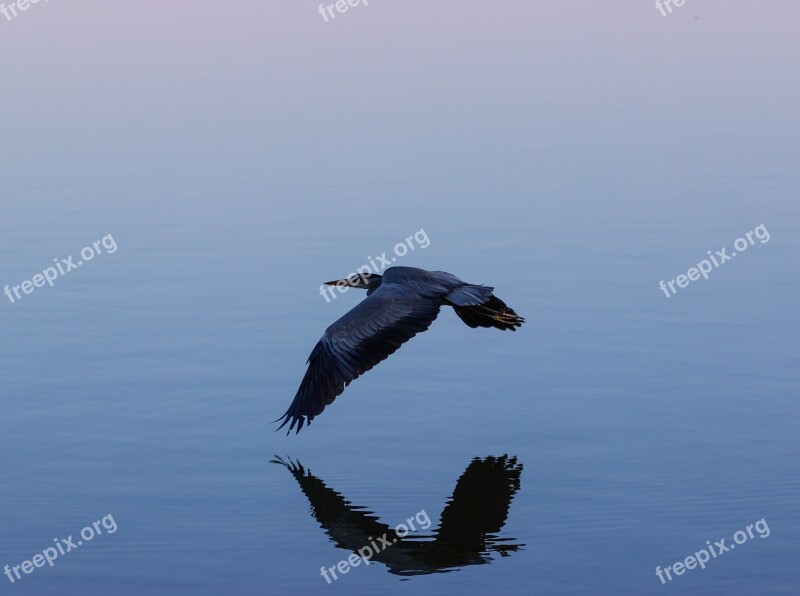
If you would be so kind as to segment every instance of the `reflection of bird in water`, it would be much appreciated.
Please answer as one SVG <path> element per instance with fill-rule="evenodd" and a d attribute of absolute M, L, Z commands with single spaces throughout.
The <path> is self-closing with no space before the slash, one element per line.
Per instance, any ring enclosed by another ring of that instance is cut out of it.
<path fill-rule="evenodd" d="M 297 425 L 297 432 L 318 415 L 342 393 L 347 385 L 390 355 L 416 334 L 426 330 L 435 319 L 444 304 L 453 307 L 456 313 L 468 326 L 516 330 L 525 320 L 492 293 L 495 288 L 465 283 L 452 274 L 409 267 L 390 267 L 382 275 L 363 273 L 326 284 L 367 289 L 367 297 L 327 329 L 309 356 L 307 371 L 292 403 L 283 416 L 280 428 L 290 422 L 289 432 Z"/>
<path fill-rule="evenodd" d="M 272 462 L 284 465 L 299 483 L 313 510 L 313 516 L 338 547 L 356 552 L 383 535 L 391 544 L 370 558 L 370 562 L 380 562 L 387 566 L 389 572 L 398 575 L 418 575 L 449 571 L 463 566 L 491 563 L 493 552 L 505 557 L 525 545 L 513 543 L 514 538 L 502 538 L 498 535 L 506 521 L 511 501 L 520 487 L 521 464 L 517 464 L 516 457 L 503 456 L 499 457 L 474 458 L 458 480 L 452 496 L 442 512 L 439 524 L 431 536 L 401 537 L 390 527 L 364 508 L 352 505 L 340 494 L 331 489 L 305 469 L 299 462 L 277 458 Z"/>

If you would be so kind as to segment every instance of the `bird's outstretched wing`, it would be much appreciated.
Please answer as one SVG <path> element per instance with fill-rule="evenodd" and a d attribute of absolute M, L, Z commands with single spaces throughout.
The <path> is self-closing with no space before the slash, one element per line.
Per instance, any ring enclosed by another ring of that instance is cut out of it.
<path fill-rule="evenodd" d="M 313 350 L 308 360 L 308 368 L 291 406 L 279 420 L 283 420 L 279 430 L 290 421 L 289 432 L 297 425 L 298 433 L 305 423 L 309 423 L 342 393 L 348 384 L 396 351 L 401 345 L 418 333 L 426 330 L 438 315 L 442 301 L 439 293 L 425 294 L 399 284 L 385 283 L 327 329 Z"/>

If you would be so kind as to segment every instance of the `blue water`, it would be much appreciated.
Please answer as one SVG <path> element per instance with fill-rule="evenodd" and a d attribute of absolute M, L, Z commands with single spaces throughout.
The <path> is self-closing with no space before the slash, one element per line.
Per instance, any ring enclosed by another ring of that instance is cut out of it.
<path fill-rule="evenodd" d="M 565 8 L 517 9 L 503 18 L 489 6 L 422 11 L 375 2 L 324 24 L 313 5 L 242 7 L 223 15 L 209 2 L 194 11 L 38 3 L 12 23 L 0 20 L 0 52 L 9 57 L 0 125 L 0 286 L 16 286 L 110 234 L 116 246 L 13 302 L 1 294 L 0 565 L 13 567 L 109 515 L 116 526 L 28 574 L 0 583 L 8 594 L 665 594 L 796 594 L 800 588 L 798 289 L 800 156 L 796 54 L 776 51 L 797 44 L 788 23 L 798 10 L 787 4 L 754 22 L 742 7 L 685 5 L 670 15 L 593 7 L 598 21 Z M 485 283 L 528 321 L 517 333 L 468 328 L 448 309 L 423 333 L 360 379 L 297 436 L 273 432 L 305 372 L 305 360 L 326 327 L 365 297 L 355 289 L 328 302 L 318 293 L 321 282 L 342 277 L 423 229 L 426 240 L 395 263 L 451 272 L 472 283 Z M 762 224 L 769 236 L 668 298 L 659 287 Z M 655 572 L 759 521 L 768 530 L 662 585 Z M 419 530 L 329 583 L 320 573 L 411 517 Z M 752 48 L 735 42 L 746 33 L 754 36 Z"/>

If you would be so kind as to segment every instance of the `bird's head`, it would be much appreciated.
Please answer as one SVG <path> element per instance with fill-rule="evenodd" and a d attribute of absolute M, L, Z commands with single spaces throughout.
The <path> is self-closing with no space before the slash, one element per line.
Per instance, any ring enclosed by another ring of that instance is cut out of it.
<path fill-rule="evenodd" d="M 380 285 L 382 276 L 374 273 L 366 272 L 359 273 L 355 273 L 344 279 L 326 282 L 325 285 L 329 285 L 343 287 L 347 287 L 370 290 L 376 288 Z"/>

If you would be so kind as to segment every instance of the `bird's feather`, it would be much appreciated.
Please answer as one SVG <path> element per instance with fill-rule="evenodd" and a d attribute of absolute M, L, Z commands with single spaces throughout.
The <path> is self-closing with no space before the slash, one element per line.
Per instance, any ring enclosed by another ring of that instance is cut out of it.
<path fill-rule="evenodd" d="M 444 298 L 449 303 L 456 306 L 467 306 L 480 305 L 485 303 L 492 297 L 493 287 L 469 284 L 465 284 L 460 287 L 447 294 Z"/>
<path fill-rule="evenodd" d="M 380 287 L 328 328 L 313 350 L 308 360 L 308 368 L 295 397 L 291 405 L 283 416 L 281 428 L 290 422 L 289 433 L 296 427 L 298 433 L 304 424 L 308 424 L 342 393 L 347 385 L 397 350 L 400 346 L 418 333 L 426 330 L 438 315 L 442 302 L 440 292 L 420 293 L 400 284 L 384 282 Z"/>

